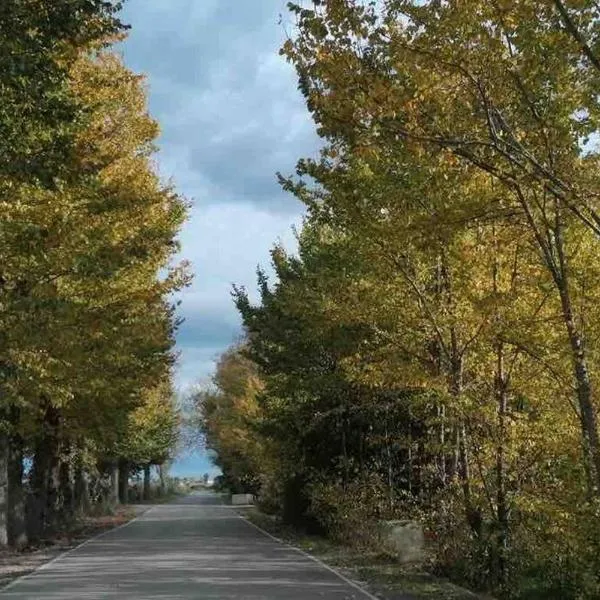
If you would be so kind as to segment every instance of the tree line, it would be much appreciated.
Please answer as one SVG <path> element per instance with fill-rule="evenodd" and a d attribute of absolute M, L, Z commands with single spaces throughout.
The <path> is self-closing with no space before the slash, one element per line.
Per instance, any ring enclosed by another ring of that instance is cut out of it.
<path fill-rule="evenodd" d="M 125 38 L 127 27 L 119 20 L 120 3 L 103 0 L 5 0 L 0 10 L 0 544 L 20 547 L 63 526 L 95 503 L 110 505 L 127 498 L 128 479 L 137 469 L 145 472 L 147 493 L 151 466 L 169 461 L 177 442 L 179 416 L 172 385 L 174 332 L 179 324 L 171 298 L 190 278 L 185 264 L 174 264 L 178 232 L 186 217 L 187 202 L 158 178 L 154 157 L 158 125 L 148 114 L 144 79 L 125 67 L 114 46 Z"/>
<path fill-rule="evenodd" d="M 600 50 L 597 7 L 594 2 L 469 0 L 462 2 L 315 0 L 304 5 L 288 4 L 296 27 L 281 52 L 296 69 L 299 85 L 323 143 L 319 158 L 299 160 L 296 176 L 280 177 L 282 187 L 306 205 L 306 215 L 295 255 L 276 245 L 272 252 L 274 283 L 258 271 L 259 303 L 251 302 L 245 289 L 233 289 L 246 334 L 243 342 L 222 356 L 214 387 L 197 395 L 203 428 L 230 485 L 258 492 L 264 505 L 289 520 L 353 543 L 371 544 L 378 520 L 410 517 L 423 522 L 438 571 L 506 598 L 596 598 L 600 594 L 599 557 L 600 459 L 598 408 L 600 265 L 598 259 L 600 224 L 598 161 Z"/>

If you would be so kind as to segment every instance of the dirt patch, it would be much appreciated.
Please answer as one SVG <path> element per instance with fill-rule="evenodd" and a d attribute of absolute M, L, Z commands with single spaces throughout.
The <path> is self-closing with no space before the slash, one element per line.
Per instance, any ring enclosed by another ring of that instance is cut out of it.
<path fill-rule="evenodd" d="M 15 579 L 30 573 L 49 561 L 70 550 L 93 537 L 122 525 L 148 510 L 151 506 L 143 506 L 133 505 L 118 508 L 114 514 L 92 517 L 87 517 L 76 522 L 64 530 L 52 536 L 30 545 L 19 551 L 5 549 L 0 552 L 0 589 Z"/>

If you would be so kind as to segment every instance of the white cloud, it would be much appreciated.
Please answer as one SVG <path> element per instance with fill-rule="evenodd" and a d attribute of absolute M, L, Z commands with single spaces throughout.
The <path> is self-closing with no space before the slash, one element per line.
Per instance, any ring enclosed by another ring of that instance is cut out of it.
<path fill-rule="evenodd" d="M 244 285 L 254 291 L 256 265 L 268 266 L 270 247 L 280 238 L 289 249 L 296 248 L 291 225 L 299 225 L 303 207 L 280 191 L 274 172 L 291 173 L 298 158 L 314 153 L 317 145 L 313 127 L 297 87 L 294 71 L 277 53 L 286 33 L 278 23 L 280 13 L 286 13 L 286 0 L 151 0 L 127 0 L 124 19 L 132 24 L 130 37 L 123 47 L 124 60 L 134 70 L 147 73 L 151 112 L 161 125 L 159 168 L 164 178 L 172 178 L 178 190 L 194 201 L 191 217 L 181 235 L 182 255 L 192 261 L 196 274 L 192 287 L 181 294 L 181 313 L 186 319 L 177 337 L 181 355 L 177 384 L 184 386 L 205 377 L 214 369 L 214 360 L 240 333 L 240 321 L 230 298 L 231 283 Z"/>
<path fill-rule="evenodd" d="M 198 207 L 182 233 L 183 254 L 192 261 L 196 275 L 193 285 L 179 295 L 182 302 L 180 313 L 185 318 L 178 335 L 178 346 L 182 353 L 180 361 L 179 385 L 188 384 L 207 375 L 214 367 L 214 357 L 219 354 L 237 338 L 241 331 L 240 319 L 230 296 L 232 284 L 242 285 L 248 288 L 252 299 L 256 299 L 256 268 L 258 264 L 270 271 L 269 252 L 275 242 L 280 240 L 289 251 L 295 251 L 296 241 L 291 228 L 292 222 L 299 228 L 300 216 L 293 219 L 288 215 L 268 212 L 250 204 L 225 203 Z"/>

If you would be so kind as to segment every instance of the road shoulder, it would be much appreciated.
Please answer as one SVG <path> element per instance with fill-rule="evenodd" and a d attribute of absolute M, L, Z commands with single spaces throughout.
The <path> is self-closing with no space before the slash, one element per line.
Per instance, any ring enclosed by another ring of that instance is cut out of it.
<path fill-rule="evenodd" d="M 57 534 L 30 545 L 21 550 L 3 549 L 0 553 L 0 591 L 14 581 L 32 573 L 48 563 L 88 541 L 107 532 L 127 524 L 150 509 L 152 505 L 130 505 L 117 508 L 114 515 L 107 515 L 83 518 Z"/>
<path fill-rule="evenodd" d="M 402 567 L 392 555 L 382 552 L 377 553 L 372 551 L 356 550 L 336 544 L 322 537 L 305 535 L 290 527 L 284 525 L 276 519 L 260 512 L 255 508 L 240 508 L 236 511 L 244 518 L 270 535 L 305 552 L 351 581 L 362 587 L 374 596 L 383 600 L 472 600 L 493 600 L 486 596 L 479 595 L 430 574 L 417 567 Z"/>

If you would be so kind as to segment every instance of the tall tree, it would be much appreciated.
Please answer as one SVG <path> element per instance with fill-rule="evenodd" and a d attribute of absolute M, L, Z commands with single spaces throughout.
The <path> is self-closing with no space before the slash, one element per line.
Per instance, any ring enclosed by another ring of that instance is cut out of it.
<path fill-rule="evenodd" d="M 121 35 L 125 28 L 117 16 L 122 3 L 109 0 L 57 0 L 51 3 L 40 0 L 5 0 L 0 8 L 0 191 L 3 196 L 11 192 L 11 181 L 38 181 L 51 186 L 56 177 L 69 175 L 69 164 L 72 158 L 74 134 L 85 120 L 85 109 L 69 85 L 70 67 L 78 58 L 79 52 L 105 43 L 107 36 Z"/>
<path fill-rule="evenodd" d="M 204 436 L 206 446 L 216 452 L 216 460 L 223 473 L 226 484 L 235 492 L 256 493 L 260 486 L 259 474 L 268 472 L 267 460 L 257 428 L 261 412 L 257 399 L 263 387 L 257 373 L 255 365 L 243 356 L 243 348 L 233 347 L 220 357 L 213 383 L 213 389 L 206 389 L 199 392 L 194 399 L 200 419 L 200 427 Z"/>
<path fill-rule="evenodd" d="M 537 247 L 540 262 L 548 272 L 561 307 L 565 343 L 569 349 L 579 414 L 584 463 L 589 475 L 590 496 L 600 494 L 600 442 L 594 401 L 590 348 L 581 325 L 586 319 L 580 308 L 581 282 L 573 262 L 584 230 L 589 231 L 589 244 L 597 237 L 597 153 L 593 145 L 582 143 L 598 130 L 596 105 L 591 99 L 598 84 L 596 68 L 589 68 L 590 56 L 565 25 L 565 15 L 557 3 L 540 4 L 526 0 L 506 5 L 494 2 L 423 3 L 406 0 L 382 4 L 334 0 L 314 3 L 313 10 L 291 5 L 298 18 L 299 35 L 285 44 L 284 52 L 298 69 L 300 84 L 323 136 L 377 155 L 403 141 L 416 152 L 450 155 L 490 176 L 506 191 L 505 200 L 512 212 L 520 212 Z M 570 8 L 570 17 L 584 29 L 593 28 L 594 8 L 585 3 Z"/>
<path fill-rule="evenodd" d="M 70 479 L 77 453 L 95 447 L 102 453 L 112 453 L 127 429 L 129 413 L 141 403 L 141 392 L 168 378 L 174 358 L 172 349 L 177 321 L 168 296 L 189 280 L 184 265 L 170 266 L 177 244 L 175 237 L 186 215 L 186 203 L 158 179 L 151 159 L 158 126 L 148 115 L 142 79 L 127 70 L 115 56 L 99 50 L 92 54 L 83 53 L 71 69 L 70 89 L 87 113 L 86 126 L 77 132 L 69 168 L 72 177 L 56 178 L 53 189 L 15 179 L 10 203 L 6 201 L 0 235 L 3 264 L 2 356 L 5 367 L 3 383 L 5 405 L 19 408 L 13 430 L 26 441 L 26 449 L 35 455 L 33 474 L 38 501 L 37 531 L 59 514 L 64 498 L 72 496 Z M 61 471 L 66 487 L 61 491 Z"/>

